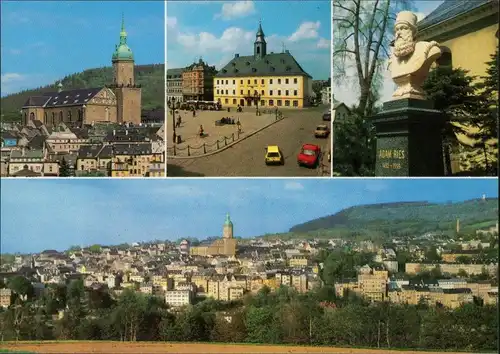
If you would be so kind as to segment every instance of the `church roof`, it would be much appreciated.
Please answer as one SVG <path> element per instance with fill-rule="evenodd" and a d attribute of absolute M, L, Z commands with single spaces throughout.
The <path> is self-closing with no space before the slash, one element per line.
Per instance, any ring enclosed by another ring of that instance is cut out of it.
<path fill-rule="evenodd" d="M 104 88 L 100 87 L 98 88 L 92 88 L 80 89 L 66 90 L 59 92 L 48 92 L 43 94 L 43 96 L 30 96 L 23 106 L 24 107 L 40 107 L 51 108 L 63 106 L 67 106 L 84 105 Z"/>
<path fill-rule="evenodd" d="M 267 54 L 261 59 L 252 56 L 239 56 L 237 53 L 234 58 L 215 75 L 216 78 L 223 77 L 238 77 L 271 76 L 288 76 L 297 75 L 311 77 L 310 75 L 306 73 L 300 65 L 290 53 L 288 50 L 283 53 L 273 53 Z"/>
<path fill-rule="evenodd" d="M 498 0 L 473 0 L 475 1 L 467 0 L 446 0 L 427 16 L 417 24 L 419 30 L 421 30 L 438 24 L 463 14 L 482 6 L 486 4 Z"/>

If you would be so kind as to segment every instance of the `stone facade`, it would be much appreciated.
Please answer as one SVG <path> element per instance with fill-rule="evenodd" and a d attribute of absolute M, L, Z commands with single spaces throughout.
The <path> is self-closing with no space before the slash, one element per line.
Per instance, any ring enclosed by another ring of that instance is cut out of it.
<path fill-rule="evenodd" d="M 194 63 L 186 68 L 182 73 L 182 92 L 184 100 L 212 101 L 214 100 L 213 85 L 213 79 L 216 73 L 215 67 L 208 65 L 200 59 L 198 63 Z"/>

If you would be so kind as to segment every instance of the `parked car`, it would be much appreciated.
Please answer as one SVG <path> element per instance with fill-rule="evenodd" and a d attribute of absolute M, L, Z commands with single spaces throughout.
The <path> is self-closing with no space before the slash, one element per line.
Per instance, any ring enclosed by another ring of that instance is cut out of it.
<path fill-rule="evenodd" d="M 324 113 L 322 117 L 323 121 L 331 121 L 331 113 L 332 112 L 328 111 Z"/>
<path fill-rule="evenodd" d="M 266 165 L 284 165 L 284 157 L 279 147 L 275 145 L 271 145 L 266 148 L 265 161 Z"/>
<path fill-rule="evenodd" d="M 298 166 L 316 167 L 319 165 L 321 154 L 321 149 L 318 145 L 312 144 L 303 144 L 302 148 L 297 157 Z"/>
<path fill-rule="evenodd" d="M 326 138 L 328 137 L 330 133 L 330 129 L 327 125 L 323 124 L 317 126 L 315 131 L 314 133 L 316 138 Z"/>

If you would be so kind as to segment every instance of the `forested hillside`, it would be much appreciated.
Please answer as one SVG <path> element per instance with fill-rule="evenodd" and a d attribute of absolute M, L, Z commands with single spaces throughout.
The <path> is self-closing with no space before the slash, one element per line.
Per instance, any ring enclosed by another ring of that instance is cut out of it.
<path fill-rule="evenodd" d="M 350 237 L 354 236 L 383 237 L 390 235 L 408 236 L 417 235 L 427 232 L 438 232 L 443 231 L 447 232 L 455 230 L 457 218 L 460 220 L 461 231 L 466 232 L 479 228 L 485 228 L 495 225 L 498 219 L 498 198 L 476 199 L 462 202 L 441 204 L 422 202 L 391 203 L 353 206 L 334 214 L 318 218 L 292 227 L 288 233 L 277 235 L 265 235 L 269 237 L 293 238 L 308 235 L 316 237 Z"/>
<path fill-rule="evenodd" d="M 3 121 L 11 121 L 20 120 L 20 110 L 28 97 L 46 92 L 52 92 L 57 90 L 57 82 L 62 81 L 64 89 L 70 89 L 100 87 L 113 82 L 113 72 L 112 67 L 106 67 L 86 70 L 80 73 L 73 74 L 65 77 L 61 80 L 59 80 L 50 85 L 29 90 L 22 91 L 2 98 L 0 102 L 2 118 Z M 164 64 L 153 64 L 149 65 L 140 65 L 135 67 L 135 73 L 136 83 L 142 86 L 142 109 L 150 109 L 160 107 L 164 107 L 164 95 L 165 89 L 164 82 Z"/>

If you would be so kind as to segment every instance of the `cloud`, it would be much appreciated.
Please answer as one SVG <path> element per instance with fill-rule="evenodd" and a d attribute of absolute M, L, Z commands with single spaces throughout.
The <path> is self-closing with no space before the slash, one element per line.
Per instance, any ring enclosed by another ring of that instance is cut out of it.
<path fill-rule="evenodd" d="M 330 48 L 331 44 L 331 41 L 328 40 L 323 38 L 320 38 L 317 43 L 317 48 L 326 49 L 326 48 Z"/>
<path fill-rule="evenodd" d="M 296 191 L 303 190 L 304 188 L 303 184 L 297 181 L 289 181 L 285 183 L 284 188 L 286 190 L 292 191 Z"/>
<path fill-rule="evenodd" d="M 196 49 L 201 54 L 212 51 L 217 51 L 229 53 L 237 52 L 240 49 L 247 48 L 255 33 L 236 27 L 230 27 L 224 31 L 220 37 L 218 37 L 211 33 L 207 32 L 202 32 L 198 34 L 182 33 L 178 33 L 176 40 L 182 46 L 189 49 Z"/>
<path fill-rule="evenodd" d="M 173 29 L 177 27 L 177 25 L 178 21 L 176 17 L 167 17 L 166 22 L 168 30 L 169 29 Z"/>
<path fill-rule="evenodd" d="M 296 31 L 289 38 L 289 40 L 293 42 L 302 40 L 307 39 L 311 39 L 318 38 L 318 30 L 320 26 L 320 21 L 312 22 L 307 21 L 309 22 L 303 22 Z"/>
<path fill-rule="evenodd" d="M 22 74 L 16 73 L 6 73 L 1 75 L 1 80 L 2 84 L 9 84 L 21 81 L 24 81 L 26 78 L 26 76 Z"/>
<path fill-rule="evenodd" d="M 427 15 L 427 14 L 422 12 L 418 12 L 414 14 L 417 16 L 417 21 L 420 21 L 424 19 Z"/>
<path fill-rule="evenodd" d="M 214 18 L 221 18 L 225 20 L 228 20 L 245 17 L 254 14 L 256 11 L 255 6 L 253 1 L 238 1 L 225 3 L 222 6 L 221 12 L 215 15 Z"/>

